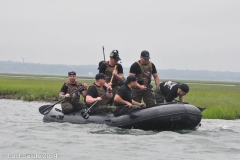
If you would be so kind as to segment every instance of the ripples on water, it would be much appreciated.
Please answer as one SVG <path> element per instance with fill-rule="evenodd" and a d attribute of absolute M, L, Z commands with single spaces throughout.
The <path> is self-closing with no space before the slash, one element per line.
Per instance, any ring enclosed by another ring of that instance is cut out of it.
<path fill-rule="evenodd" d="M 223 120 L 202 120 L 202 127 L 195 131 L 162 132 L 154 131 L 147 131 L 132 129 L 122 129 L 113 127 L 109 127 L 105 125 L 91 124 L 82 125 L 65 123 L 42 123 L 43 116 L 38 112 L 38 108 L 47 103 L 28 102 L 9 100 L 0 100 L 0 110 L 2 114 L 0 118 L 0 124 L 1 128 L 0 133 L 0 159 L 21 159 L 17 156 L 22 156 L 22 159 L 27 159 L 27 154 L 33 154 L 31 159 L 35 159 L 36 155 L 45 159 L 55 159 L 56 155 L 58 159 L 68 160 L 89 159 L 139 159 L 205 159 L 240 159 L 240 120 L 229 121 Z"/>

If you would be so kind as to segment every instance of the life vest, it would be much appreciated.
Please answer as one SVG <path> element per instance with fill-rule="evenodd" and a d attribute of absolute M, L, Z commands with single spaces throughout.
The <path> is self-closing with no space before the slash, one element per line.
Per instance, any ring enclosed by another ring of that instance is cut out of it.
<path fill-rule="evenodd" d="M 80 91 L 75 92 L 80 86 L 82 86 L 82 84 L 76 81 L 76 86 L 71 85 L 70 82 L 66 82 L 65 84 L 68 88 L 67 93 L 70 94 L 73 92 L 74 92 L 68 99 L 67 97 L 64 101 L 67 101 L 71 103 L 72 104 L 78 105 L 77 104 L 79 103 L 80 99 L 80 95 L 81 95 Z"/>
<path fill-rule="evenodd" d="M 150 62 L 150 60 L 148 64 L 143 64 L 145 65 L 141 64 L 138 60 L 137 62 L 141 69 L 141 74 L 136 74 L 137 79 L 143 83 L 143 85 L 147 86 L 151 83 L 152 69 L 152 62 Z"/>
<path fill-rule="evenodd" d="M 98 93 L 98 97 L 100 97 L 106 92 L 103 87 L 104 86 L 98 87 L 95 83 L 91 86 L 94 86 L 96 89 Z M 105 96 L 103 96 L 102 99 L 102 101 L 98 101 L 97 105 L 99 106 L 102 105 L 106 105 L 109 100 L 110 99 Z"/>
<path fill-rule="evenodd" d="M 114 66 L 110 66 L 109 63 L 109 61 L 104 61 L 106 62 L 103 62 L 107 67 L 105 71 L 106 78 L 107 77 L 108 77 L 106 82 L 109 83 L 111 79 L 113 70 L 114 70 Z M 118 80 L 114 75 L 112 82 L 112 86 L 117 86 L 119 81 Z M 118 69 L 116 67 L 116 69 L 118 73 Z M 117 62 L 116 66 L 118 64 Z"/>

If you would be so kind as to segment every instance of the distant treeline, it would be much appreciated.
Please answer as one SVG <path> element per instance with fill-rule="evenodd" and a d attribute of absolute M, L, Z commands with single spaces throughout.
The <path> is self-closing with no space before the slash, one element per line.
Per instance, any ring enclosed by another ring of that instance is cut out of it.
<path fill-rule="evenodd" d="M 31 74 L 56 75 L 66 75 L 67 77 L 67 72 L 72 70 L 77 72 L 77 75 L 84 76 L 89 76 L 91 77 L 98 73 L 98 69 L 97 71 L 98 66 L 96 65 L 72 65 L 50 64 L 42 64 L 30 63 L 26 63 L 7 61 L 0 61 L 0 73 L 10 73 Z M 166 70 L 157 69 L 160 79 L 167 79 L 171 80 L 176 79 L 197 80 L 203 80 L 224 81 L 240 81 L 240 72 L 224 72 L 210 71 L 202 70 L 198 71 L 194 70 L 186 70 L 164 69 Z M 128 75 L 129 71 L 129 67 L 125 67 L 123 68 L 125 76 L 126 75 Z"/>

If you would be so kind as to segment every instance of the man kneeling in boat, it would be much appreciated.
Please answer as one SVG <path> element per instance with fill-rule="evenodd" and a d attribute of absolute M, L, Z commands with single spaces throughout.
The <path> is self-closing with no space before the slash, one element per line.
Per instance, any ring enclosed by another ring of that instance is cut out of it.
<path fill-rule="evenodd" d="M 157 104 L 162 103 L 172 102 L 175 99 L 173 98 L 179 97 L 179 101 L 182 102 L 184 102 L 184 97 L 189 91 L 189 86 L 187 84 L 175 82 L 169 81 L 164 82 L 160 83 L 159 88 L 156 88 L 155 93 L 156 102 Z"/>
<path fill-rule="evenodd" d="M 107 77 L 103 73 L 99 73 L 95 76 L 95 80 L 96 80 L 88 89 L 86 99 L 87 106 L 89 107 L 95 103 L 93 102 L 99 101 L 91 108 L 90 113 L 91 114 L 95 114 L 107 112 L 112 112 L 117 108 L 114 106 L 107 105 L 107 103 L 112 97 L 112 89 L 109 85 L 108 89 L 105 85 Z"/>
<path fill-rule="evenodd" d="M 65 115 L 74 111 L 79 111 L 87 107 L 86 106 L 83 102 L 80 102 L 80 94 L 84 97 L 86 96 L 87 90 L 87 84 L 85 83 L 82 84 L 76 81 L 76 72 L 74 71 L 70 71 L 72 72 L 68 72 L 68 77 L 69 81 L 63 84 L 63 85 L 59 94 L 59 98 L 67 98 L 61 103 L 62 111 Z"/>
<path fill-rule="evenodd" d="M 117 92 L 114 98 L 114 106 L 118 107 L 116 108 L 118 109 L 114 112 L 115 116 L 123 114 L 127 112 L 130 112 L 139 109 L 143 107 L 146 107 L 144 103 L 140 103 L 133 100 L 132 97 L 132 88 L 137 86 L 137 78 L 135 76 L 131 75 L 129 76 L 128 76 L 126 81 L 124 85 L 120 87 L 120 88 Z"/>

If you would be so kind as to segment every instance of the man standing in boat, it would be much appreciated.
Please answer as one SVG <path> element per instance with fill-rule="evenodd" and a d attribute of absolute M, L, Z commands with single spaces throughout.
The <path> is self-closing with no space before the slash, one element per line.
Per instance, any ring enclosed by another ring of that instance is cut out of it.
<path fill-rule="evenodd" d="M 189 86 L 187 84 L 174 82 L 170 81 L 168 81 L 160 83 L 160 89 L 156 88 L 155 93 L 156 103 L 164 103 L 171 102 L 175 99 L 173 98 L 179 97 L 179 101 L 182 102 L 184 102 L 184 97 L 189 91 Z"/>
<path fill-rule="evenodd" d="M 107 105 L 107 102 L 111 99 L 113 95 L 112 94 L 111 88 L 109 85 L 108 88 L 105 86 L 104 86 L 106 82 L 107 77 L 102 73 L 98 73 L 95 77 L 95 81 L 96 80 L 88 89 L 86 98 L 86 102 L 88 107 L 93 106 L 91 105 L 95 103 L 94 102 L 98 101 L 92 108 L 90 112 L 90 114 L 94 114 L 106 112 L 112 112 L 117 108 L 114 106 Z"/>
<path fill-rule="evenodd" d="M 114 98 L 114 106 L 118 107 L 114 113 L 116 116 L 119 115 L 123 114 L 127 112 L 133 111 L 140 108 L 145 107 L 145 105 L 144 103 L 140 103 L 133 100 L 132 95 L 132 88 L 137 86 L 137 78 L 135 76 L 129 75 L 131 76 L 128 76 L 126 81 L 124 85 L 120 87 L 120 88 L 117 92 Z"/>
<path fill-rule="evenodd" d="M 76 81 L 76 73 L 75 71 L 72 71 L 68 72 L 68 77 L 69 81 L 63 84 L 59 94 L 59 98 L 64 99 L 62 98 L 67 98 L 62 102 L 61 106 L 62 108 L 62 112 L 65 114 L 71 113 L 73 111 L 79 111 L 82 109 L 86 108 L 86 105 L 82 102 L 80 102 L 80 96 L 81 94 L 84 98 L 86 96 L 87 90 L 88 85 L 85 83 L 82 84 Z"/>
<path fill-rule="evenodd" d="M 104 61 L 100 64 L 99 65 L 99 73 L 103 73 L 104 74 L 108 77 L 106 81 L 107 84 L 112 87 L 112 89 L 113 97 L 109 100 L 108 104 L 112 105 L 113 103 L 113 99 L 116 93 L 116 92 L 123 83 L 124 80 L 123 69 L 122 65 L 117 62 L 120 60 L 119 54 L 118 50 L 113 50 L 110 54 L 110 60 L 104 62 Z M 106 84 L 105 84 L 106 86 L 108 85 Z"/>
<path fill-rule="evenodd" d="M 156 86 L 156 88 L 159 88 L 160 81 L 157 72 L 155 65 L 148 59 L 150 59 L 150 55 L 148 51 L 145 50 L 141 52 L 140 60 L 132 64 L 130 68 L 130 75 L 133 75 L 137 77 L 137 87 L 134 87 L 133 90 L 133 99 L 139 103 L 143 100 L 147 107 L 154 106 L 155 104 L 155 100 L 152 92 L 150 91 L 153 87 L 151 84 L 151 77 L 153 76 Z"/>

